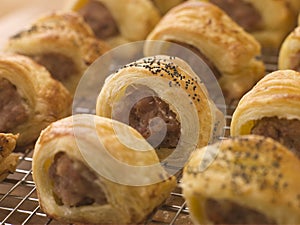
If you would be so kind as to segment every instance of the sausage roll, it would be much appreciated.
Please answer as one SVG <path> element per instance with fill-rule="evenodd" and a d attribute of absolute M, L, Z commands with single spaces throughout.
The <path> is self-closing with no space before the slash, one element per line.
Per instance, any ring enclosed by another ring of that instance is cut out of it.
<path fill-rule="evenodd" d="M 158 9 L 154 6 L 150 0 L 138 0 L 140 1 L 132 0 L 69 0 L 70 2 L 67 7 L 80 13 L 91 27 L 98 38 L 105 40 L 113 44 L 117 44 L 116 40 L 128 41 L 133 41 L 144 40 L 148 34 L 160 19 L 160 14 Z"/>
<path fill-rule="evenodd" d="M 4 180 L 7 176 L 15 171 L 18 163 L 19 161 L 19 154 L 16 153 L 12 153 L 15 148 L 18 135 L 14 135 L 9 133 L 0 133 L 0 181 Z"/>
<path fill-rule="evenodd" d="M 247 33 L 219 8 L 210 3 L 195 1 L 188 1 L 177 6 L 172 9 L 165 15 L 152 32 L 148 36 L 147 40 L 155 40 L 173 42 L 181 45 L 192 50 L 209 65 L 217 78 L 224 93 L 226 99 L 229 103 L 233 99 L 238 99 L 256 83 L 264 74 L 264 65 L 261 60 L 256 59 L 256 56 L 260 55 L 260 45 L 251 35 Z M 160 54 L 158 48 L 153 48 L 153 41 L 148 41 L 145 47 L 145 54 L 149 55 Z"/>
<path fill-rule="evenodd" d="M 73 94 L 82 75 L 90 64 L 109 49 L 108 45 L 101 41 L 96 39 L 91 29 L 84 21 L 82 17 L 74 12 L 69 12 L 65 13 L 61 12 L 57 13 L 48 14 L 38 20 L 27 30 L 21 32 L 10 38 L 5 48 L 5 51 L 26 55 L 47 68 L 51 74 L 53 78 L 63 83 L 66 88 Z"/>
<path fill-rule="evenodd" d="M 161 160 L 173 153 L 173 158 L 184 159 L 188 152 L 198 146 L 203 146 L 215 141 L 223 134 L 224 118 L 223 114 L 215 105 L 211 99 L 206 88 L 199 78 L 192 70 L 186 62 L 176 57 L 172 57 L 161 55 L 160 56 L 148 57 L 141 59 L 124 66 L 115 73 L 108 77 L 97 99 L 96 114 L 102 116 L 112 118 L 116 120 L 121 121 L 131 126 L 140 132 L 145 139 L 155 148 Z"/>
<path fill-rule="evenodd" d="M 250 91 L 241 99 L 233 115 L 231 125 L 231 135 L 234 136 L 250 134 L 255 134 L 270 137 L 280 142 L 300 156 L 300 129 L 299 131 L 300 123 L 300 73 L 292 70 L 278 70 L 267 75 Z"/>
<path fill-rule="evenodd" d="M 210 2 L 216 5 L 226 12 L 229 16 L 247 31 L 255 37 L 259 41 L 263 48 L 267 48 L 278 49 L 283 40 L 294 27 L 296 22 L 296 17 L 297 15 L 291 5 L 287 4 L 287 0 L 267 0 L 263 1 L 259 0 L 234 0 L 236 1 L 228 0 L 204 0 Z"/>
<path fill-rule="evenodd" d="M 284 41 L 280 49 L 279 53 L 278 64 L 278 68 L 282 70 L 289 69 L 295 70 L 299 72 L 300 72 L 300 26 L 299 26 L 295 28 L 293 32 L 292 31 Z"/>
<path fill-rule="evenodd" d="M 137 223 L 142 221 L 158 206 L 165 200 L 176 185 L 176 180 L 174 176 L 170 176 L 159 163 L 157 156 L 154 150 L 138 132 L 125 124 L 106 118 L 90 115 L 78 114 L 53 123 L 42 132 L 34 149 L 33 162 L 33 177 L 36 187 L 41 209 L 50 217 L 62 222 L 90 224 L 116 224 Z"/>
<path fill-rule="evenodd" d="M 282 145 L 270 138 L 266 138 L 261 136 L 249 135 L 225 140 L 219 143 L 196 150 L 191 156 L 189 161 L 184 169 L 182 183 L 183 195 L 187 202 L 190 214 L 195 224 L 300 224 L 300 184 L 299 180 L 300 160 Z"/>
<path fill-rule="evenodd" d="M 24 56 L 11 54 L 1 54 L 0 59 L 0 132 L 5 133 L 19 133 L 19 137 L 17 143 L 18 147 L 24 147 L 36 140 L 42 130 L 52 122 L 68 115 L 71 113 L 71 109 L 72 99 L 70 94 L 64 86 L 57 81 L 51 78 L 51 76 L 45 68 L 39 65 L 29 58 Z"/>

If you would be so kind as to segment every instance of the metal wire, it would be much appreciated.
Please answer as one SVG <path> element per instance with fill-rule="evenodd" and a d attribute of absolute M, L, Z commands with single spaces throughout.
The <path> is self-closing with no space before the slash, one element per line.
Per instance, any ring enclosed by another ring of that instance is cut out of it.
<path fill-rule="evenodd" d="M 50 219 L 40 210 L 35 186 L 32 177 L 31 165 L 32 163 L 32 151 L 30 151 L 21 157 L 18 167 L 14 174 L 10 174 L 4 181 L 0 183 L 0 224 L 62 224 Z M 171 194 L 164 204 L 157 209 L 148 219 L 144 224 L 164 224 L 175 225 L 184 224 L 186 225 L 193 224 L 189 216 L 188 209 L 181 193 L 180 185 Z M 267 73 L 277 69 L 277 57 L 273 56 L 264 56 L 263 59 L 265 63 Z M 231 113 L 226 116 L 227 125 L 224 127 L 225 133 L 229 133 L 231 118 Z M 85 109 L 79 108 L 77 113 L 95 113 Z M 234 106 L 227 107 L 228 111 L 233 112 Z"/>

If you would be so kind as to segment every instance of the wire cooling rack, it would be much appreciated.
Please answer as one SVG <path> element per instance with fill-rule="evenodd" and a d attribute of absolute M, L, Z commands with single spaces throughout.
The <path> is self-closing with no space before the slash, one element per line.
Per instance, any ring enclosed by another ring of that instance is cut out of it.
<path fill-rule="evenodd" d="M 32 178 L 32 172 L 31 168 L 32 162 L 32 155 L 33 151 L 29 149 L 28 151 L 21 156 L 20 162 L 15 172 L 15 173 L 9 175 L 4 181 L 0 183 L 0 224 L 61 224 L 63 223 L 50 219 L 39 207 L 39 203 L 34 182 Z M 163 205 L 153 212 L 146 221 L 145 224 L 150 224 L 187 225 L 192 224 L 186 204 L 182 195 L 180 185 L 178 185 Z M 267 73 L 277 70 L 277 59 L 276 54 L 267 54 L 263 57 L 266 67 Z M 225 132 L 225 136 L 229 135 L 230 124 L 232 115 L 235 108 L 234 106 L 219 106 L 219 108 L 227 109 Z M 88 109 L 77 108 L 78 113 L 89 113 Z"/>

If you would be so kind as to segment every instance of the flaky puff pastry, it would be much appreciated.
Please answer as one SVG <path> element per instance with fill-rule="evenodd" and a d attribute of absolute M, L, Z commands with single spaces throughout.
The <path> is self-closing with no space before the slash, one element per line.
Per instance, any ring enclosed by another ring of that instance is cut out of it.
<path fill-rule="evenodd" d="M 125 124 L 106 118 L 90 115 L 84 115 L 80 114 L 60 120 L 52 124 L 41 133 L 34 150 L 33 161 L 33 175 L 41 208 L 48 216 L 64 222 L 73 223 L 96 224 L 117 224 L 136 223 L 140 222 L 159 205 L 165 200 L 176 185 L 176 180 L 173 176 L 169 176 L 161 165 L 154 150 L 139 133 Z M 53 179 L 53 166 L 61 155 L 66 155 L 76 168 L 80 165 L 79 169 L 74 168 L 72 174 L 60 172 L 65 168 L 73 168 L 71 163 L 60 163 L 55 172 L 61 176 Z M 85 192 L 81 196 L 89 196 L 89 201 L 80 205 L 67 206 L 66 195 L 75 196 L 80 190 Z M 64 180 L 76 184 L 74 190 L 67 186 L 64 191 L 64 196 L 60 196 L 55 186 L 60 181 L 63 186 Z M 97 194 L 100 201 L 90 201 L 97 198 L 89 193 Z"/>
<path fill-rule="evenodd" d="M 187 164 L 184 169 L 182 181 L 183 196 L 186 199 L 190 214 L 195 224 L 300 224 L 300 210 L 299 206 L 300 202 L 300 185 L 298 172 L 300 168 L 300 160 L 282 145 L 270 138 L 265 138 L 261 136 L 249 135 L 225 140 L 219 143 L 196 150 L 191 156 Z"/>
<path fill-rule="evenodd" d="M 232 136 L 244 135 L 254 133 L 266 136 L 269 136 L 284 144 L 300 155 L 298 130 L 298 125 L 300 122 L 300 73 L 292 70 L 278 70 L 266 75 L 263 79 L 259 81 L 255 87 L 246 94 L 243 97 L 238 104 L 232 118 L 230 130 Z M 262 123 L 265 123 L 264 127 L 261 127 Z"/>
<path fill-rule="evenodd" d="M 59 82 L 51 78 L 51 76 L 45 68 L 39 65 L 29 58 L 24 56 L 12 54 L 0 54 L 0 91 L 1 101 L 0 106 L 0 132 L 7 133 L 19 133 L 19 137 L 16 145 L 21 148 L 29 144 L 30 144 L 38 138 L 40 131 L 54 121 L 64 117 L 70 115 L 71 111 L 72 97 L 65 87 Z"/>
<path fill-rule="evenodd" d="M 127 42 L 133 41 L 144 40 L 160 19 L 160 13 L 150 0 L 74 0 L 69 0 L 67 4 L 66 8 L 71 9 L 80 13 L 84 16 L 85 20 L 89 23 L 98 37 L 105 40 L 114 46 Z"/>
<path fill-rule="evenodd" d="M 155 147 L 160 158 L 162 160 L 169 156 L 172 157 L 166 160 L 184 160 L 195 147 L 201 147 L 216 141 L 219 137 L 223 135 L 223 127 L 225 123 L 223 113 L 219 110 L 211 99 L 206 88 L 200 79 L 186 62 L 179 58 L 161 55 L 150 57 L 146 57 L 126 65 L 113 74 L 108 77 L 97 99 L 96 114 L 102 116 L 112 118 L 128 124 L 136 129 Z"/>
<path fill-rule="evenodd" d="M 11 37 L 5 47 L 5 51 L 26 55 L 47 68 L 51 74 L 53 78 L 60 81 L 69 90 L 71 94 L 74 94 L 78 83 L 83 74 L 89 65 L 93 63 L 100 56 L 110 49 L 108 45 L 102 41 L 96 39 L 90 27 L 86 24 L 81 16 L 74 12 L 54 12 L 41 17 L 34 22 L 30 28 Z"/>
<path fill-rule="evenodd" d="M 18 163 L 20 154 L 16 153 L 13 152 L 16 146 L 18 135 L 16 135 L 8 133 L 0 133 L 0 181 L 4 180 L 7 176 L 15 171 Z"/>
<path fill-rule="evenodd" d="M 235 21 L 258 40 L 263 48 L 270 49 L 278 49 L 284 39 L 288 34 L 295 26 L 297 13 L 293 8 L 292 5 L 288 4 L 288 0 L 267 0 L 263 1 L 259 0 L 241 0 L 237 1 L 225 0 L 201 0 L 206 2 L 208 1 L 216 5 L 225 11 Z"/>
<path fill-rule="evenodd" d="M 260 54 L 260 45 L 251 35 L 247 33 L 239 26 L 224 12 L 217 7 L 210 3 L 195 1 L 188 1 L 177 6 L 172 9 L 166 14 L 147 38 L 147 40 L 157 40 L 175 42 L 191 48 L 199 55 L 204 55 L 212 65 L 219 71 L 218 80 L 227 100 L 238 99 L 256 83 L 259 79 L 263 77 L 265 71 L 263 62 L 255 58 Z M 145 49 L 146 55 L 153 55 L 153 51 L 152 42 L 147 42 Z"/>
<path fill-rule="evenodd" d="M 300 72 L 300 26 L 298 26 L 292 31 L 284 41 L 280 49 L 279 53 L 278 64 L 278 68 L 282 70 L 287 69 L 291 69 Z"/>

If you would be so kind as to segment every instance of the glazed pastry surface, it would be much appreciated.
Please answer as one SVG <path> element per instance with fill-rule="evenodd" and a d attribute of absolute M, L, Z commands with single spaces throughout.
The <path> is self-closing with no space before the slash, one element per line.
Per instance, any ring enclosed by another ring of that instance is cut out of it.
<path fill-rule="evenodd" d="M 186 158 L 185 156 L 189 151 L 197 146 L 204 146 L 217 140 L 223 133 L 223 127 L 225 123 L 223 113 L 219 110 L 211 99 L 206 88 L 199 78 L 193 71 L 186 62 L 177 57 L 161 56 L 153 56 L 144 58 L 126 65 L 113 74 L 108 77 L 98 97 L 96 109 L 96 114 L 102 116 L 118 120 L 130 125 L 139 131 L 157 150 L 158 154 L 162 154 L 160 158 L 164 158 L 175 150 L 183 156 L 178 158 Z"/>
<path fill-rule="evenodd" d="M 247 135 L 225 140 L 219 143 L 196 150 L 191 156 L 184 170 L 182 182 L 183 195 L 187 202 L 191 216 L 195 224 L 298 224 L 300 220 L 299 197 L 300 185 L 297 172 L 300 166 L 299 159 L 285 147 L 272 139 L 253 135 Z"/>
<path fill-rule="evenodd" d="M 271 137 L 280 142 L 299 155 L 300 151 L 299 135 L 298 130 L 300 115 L 300 73 L 292 70 L 278 70 L 266 75 L 263 79 L 258 82 L 256 86 L 245 95 L 243 97 L 240 101 L 233 115 L 230 130 L 232 136 L 246 135 L 252 133 Z"/>
<path fill-rule="evenodd" d="M 34 150 L 33 161 L 33 176 L 36 186 L 41 208 L 50 217 L 62 222 L 75 223 L 91 223 L 95 224 L 114 223 L 136 223 L 141 222 L 157 207 L 165 200 L 176 185 L 176 179 L 168 174 L 160 164 L 154 149 L 135 130 L 124 124 L 110 119 L 91 115 L 74 115 L 51 124 L 41 134 Z"/>
<path fill-rule="evenodd" d="M 260 55 L 260 44 L 250 34 L 246 32 L 238 25 L 222 10 L 210 3 L 197 1 L 188 1 L 173 8 L 164 16 L 147 38 L 148 42 L 145 48 L 145 54 L 150 56 L 155 54 L 159 54 L 164 49 L 154 48 L 151 41 L 166 41 L 176 43 L 185 47 L 189 48 L 193 51 L 209 65 L 217 78 L 224 93 L 225 98 L 229 101 L 239 98 L 255 84 L 264 74 L 264 65 L 261 60 L 255 58 Z"/>
<path fill-rule="evenodd" d="M 32 58 L 33 60 L 47 68 L 51 74 L 53 78 L 61 82 L 69 90 L 71 94 L 74 94 L 78 83 L 88 66 L 94 62 L 100 56 L 110 49 L 109 45 L 101 41 L 96 39 L 92 30 L 84 21 L 82 17 L 74 12 L 54 12 L 46 15 L 36 20 L 29 29 L 21 32 L 11 37 L 5 47 L 5 51 L 25 55 Z"/>

